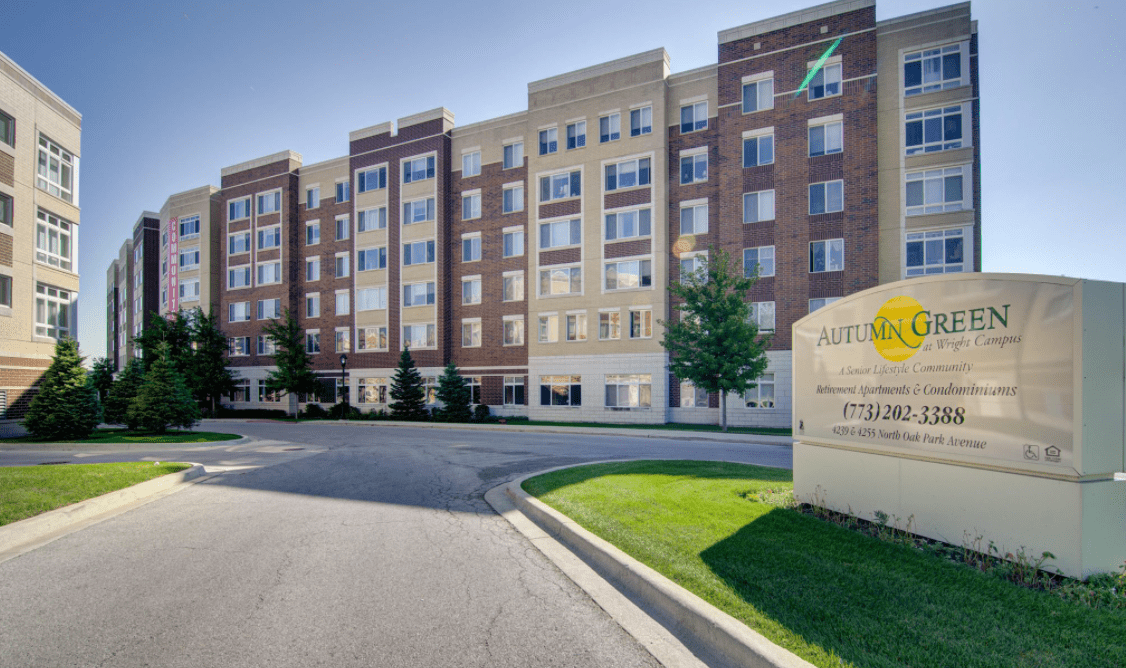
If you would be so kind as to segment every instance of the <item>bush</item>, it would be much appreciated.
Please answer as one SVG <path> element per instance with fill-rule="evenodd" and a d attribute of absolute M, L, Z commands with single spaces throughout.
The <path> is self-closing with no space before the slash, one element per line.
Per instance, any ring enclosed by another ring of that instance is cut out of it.
<path fill-rule="evenodd" d="M 327 418 L 330 414 L 319 404 L 315 403 L 307 404 L 301 416 L 308 419 L 322 419 Z"/>
<path fill-rule="evenodd" d="M 352 405 L 342 402 L 338 402 L 329 409 L 328 414 L 329 419 L 341 420 L 339 419 L 357 420 L 361 419 L 362 415 L 360 411 Z"/>
<path fill-rule="evenodd" d="M 126 424 L 130 430 L 163 433 L 170 427 L 189 429 L 197 423 L 200 416 L 196 403 L 182 376 L 170 360 L 167 344 L 161 344 L 161 349 L 146 372 L 140 390 L 130 404 L 125 417 Z"/>
<path fill-rule="evenodd" d="M 484 404 L 478 404 L 473 408 L 472 422 L 482 423 L 495 421 L 488 406 Z"/>
<path fill-rule="evenodd" d="M 53 361 L 43 376 L 23 423 L 24 427 L 37 438 L 58 440 L 79 439 L 89 436 L 102 419 L 102 411 L 99 404 L 97 390 L 87 382 L 86 372 L 82 365 L 77 340 L 63 338 L 57 342 Z"/>
<path fill-rule="evenodd" d="M 278 418 L 283 419 L 289 417 L 286 411 L 279 409 L 237 409 L 225 407 L 220 407 L 217 412 L 217 416 L 221 418 L 262 419 L 271 419 Z"/>

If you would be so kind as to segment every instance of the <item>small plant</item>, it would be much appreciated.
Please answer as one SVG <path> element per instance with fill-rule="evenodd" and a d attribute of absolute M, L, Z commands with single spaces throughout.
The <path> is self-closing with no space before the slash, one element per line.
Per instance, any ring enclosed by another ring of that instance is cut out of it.
<path fill-rule="evenodd" d="M 473 410 L 472 421 L 478 423 L 490 422 L 493 421 L 489 406 L 482 404 L 477 404 Z"/>
<path fill-rule="evenodd" d="M 315 403 L 307 404 L 303 412 L 302 417 L 309 419 L 323 419 L 328 417 L 328 412 L 319 404 Z"/>

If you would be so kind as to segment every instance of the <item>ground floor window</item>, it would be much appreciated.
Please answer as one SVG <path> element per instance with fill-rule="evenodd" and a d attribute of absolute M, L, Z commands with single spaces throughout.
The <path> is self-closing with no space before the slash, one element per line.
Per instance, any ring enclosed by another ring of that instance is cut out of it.
<path fill-rule="evenodd" d="M 504 376 L 504 397 L 503 401 L 504 405 L 525 405 L 525 385 L 523 376 Z"/>
<path fill-rule="evenodd" d="M 37 285 L 36 310 L 36 335 L 58 339 L 68 336 L 70 331 L 69 322 L 70 292 L 40 283 Z"/>
<path fill-rule="evenodd" d="M 272 391 L 267 388 L 266 381 L 259 381 L 258 388 L 258 401 L 261 403 L 275 403 L 280 402 L 280 395 L 276 390 Z"/>
<path fill-rule="evenodd" d="M 573 376 L 540 376 L 541 406 L 581 406 L 582 400 L 581 376 L 575 375 Z"/>
<path fill-rule="evenodd" d="M 479 377 L 466 377 L 465 379 L 470 392 L 470 404 L 481 404 L 481 393 L 482 379 Z"/>
<path fill-rule="evenodd" d="M 607 375 L 605 389 L 605 407 L 610 408 L 651 408 L 651 374 L 633 374 L 631 375 Z"/>
<path fill-rule="evenodd" d="M 705 408 L 709 406 L 708 393 L 705 389 L 696 387 L 690 382 L 685 381 L 680 383 L 680 407 L 698 407 Z"/>
<path fill-rule="evenodd" d="M 235 386 L 229 397 L 232 402 L 250 402 L 251 398 L 250 381 L 249 379 L 240 379 L 235 382 Z"/>
<path fill-rule="evenodd" d="M 358 378 L 358 397 L 359 403 L 366 404 L 387 404 L 388 379 L 385 377 Z"/>
<path fill-rule="evenodd" d="M 767 409 L 775 408 L 775 375 L 772 373 L 766 373 L 756 381 L 757 386 L 747 391 L 745 395 L 746 408 Z"/>
<path fill-rule="evenodd" d="M 437 401 L 438 378 L 433 376 L 423 377 L 425 402 L 428 404 L 435 404 Z"/>

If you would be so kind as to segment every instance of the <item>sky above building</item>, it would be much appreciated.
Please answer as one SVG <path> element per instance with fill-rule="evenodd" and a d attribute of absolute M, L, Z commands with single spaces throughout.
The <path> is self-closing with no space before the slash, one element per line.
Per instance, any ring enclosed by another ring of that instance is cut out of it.
<path fill-rule="evenodd" d="M 218 1 L 67 2 L 7 0 L 1 50 L 82 114 L 79 338 L 84 355 L 105 355 L 105 271 L 143 210 L 158 211 L 169 195 L 220 181 L 221 168 L 287 149 L 300 153 L 306 165 L 347 154 L 348 132 L 445 105 L 462 125 L 527 109 L 527 83 L 660 47 L 669 51 L 673 73 L 716 63 L 718 31 L 813 6 L 809 0 L 776 0 L 770 4 L 720 1 L 611 3 L 576 0 L 565 4 L 506 1 L 415 3 L 278 1 L 261 3 Z M 982 155 L 983 269 L 990 272 L 1034 273 L 1126 282 L 1126 181 L 1120 158 L 1126 147 L 1122 118 L 1126 97 L 1112 49 L 1126 21 L 1126 2 L 1093 0 L 1084 3 L 978 0 L 971 7 L 979 26 Z M 878 21 L 950 4 L 932 0 L 877 1 Z"/>

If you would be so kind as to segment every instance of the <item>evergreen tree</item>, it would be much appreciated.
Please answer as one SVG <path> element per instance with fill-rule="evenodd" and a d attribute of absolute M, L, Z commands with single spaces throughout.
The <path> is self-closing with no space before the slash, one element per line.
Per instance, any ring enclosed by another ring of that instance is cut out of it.
<path fill-rule="evenodd" d="M 144 367 L 148 369 L 156 357 L 160 355 L 161 343 L 168 344 L 169 362 L 182 374 L 187 374 L 192 362 L 192 340 L 190 324 L 191 312 L 180 311 L 165 318 L 156 313 L 151 314 L 150 321 L 143 329 L 142 333 L 133 339 L 135 347 L 141 350 Z"/>
<path fill-rule="evenodd" d="M 126 414 L 134 399 L 137 395 L 144 380 L 145 372 L 143 362 L 137 358 L 131 358 L 111 386 L 104 404 L 104 418 L 107 423 L 116 424 L 124 424 L 126 420 Z"/>
<path fill-rule="evenodd" d="M 96 358 L 93 363 L 91 372 L 87 376 L 89 382 L 92 386 L 97 391 L 100 403 L 104 406 L 106 400 L 110 389 L 113 383 L 113 363 L 107 358 Z"/>
<path fill-rule="evenodd" d="M 224 334 L 220 329 L 218 316 L 211 309 L 206 315 L 197 307 L 193 312 L 189 329 L 193 346 L 191 361 L 185 376 L 198 402 L 214 415 L 221 397 L 232 393 L 236 385 L 236 377 L 234 372 L 226 366 L 227 340 Z"/>
<path fill-rule="evenodd" d="M 439 378 L 437 390 L 437 397 L 444 405 L 440 412 L 441 419 L 448 422 L 470 422 L 472 415 L 470 407 L 471 395 L 470 389 L 464 379 L 458 372 L 456 365 L 451 362 L 445 368 L 443 375 Z"/>
<path fill-rule="evenodd" d="M 65 337 L 57 342 L 53 360 L 40 382 L 39 390 L 32 401 L 23 423 L 30 433 L 38 438 L 60 441 L 81 439 L 89 436 L 101 421 L 101 413 L 96 390 L 89 384 L 76 341 Z"/>
<path fill-rule="evenodd" d="M 287 308 L 280 320 L 273 321 L 263 327 L 263 332 L 272 339 L 275 345 L 274 362 L 278 370 L 270 372 L 266 380 L 267 390 L 286 394 L 314 394 L 321 391 L 321 385 L 311 368 L 311 360 L 305 348 L 304 333 L 292 312 Z M 294 415 L 295 421 L 299 418 L 296 409 Z"/>
<path fill-rule="evenodd" d="M 390 389 L 391 400 L 389 407 L 394 418 L 402 420 L 420 421 L 427 420 L 428 414 L 425 404 L 425 393 L 423 380 L 414 363 L 409 351 L 409 347 L 405 347 L 401 355 L 399 364 L 392 381 Z"/>
<path fill-rule="evenodd" d="M 171 426 L 189 429 L 199 420 L 198 407 L 181 374 L 172 363 L 171 349 L 165 345 L 157 347 L 157 355 L 145 374 L 143 384 L 126 413 L 126 424 L 130 430 L 163 433 Z"/>
<path fill-rule="evenodd" d="M 660 322 L 666 328 L 662 344 L 670 355 L 670 370 L 675 376 L 709 392 L 719 392 L 721 399 L 721 423 L 723 431 L 727 431 L 727 393 L 732 392 L 741 394 L 753 387 L 767 367 L 766 351 L 770 337 L 760 337 L 757 324 L 749 319 L 750 307 L 746 301 L 746 294 L 757 279 L 757 272 L 749 278 L 740 274 L 726 251 L 713 248 L 702 266 L 693 275 L 681 277 L 680 282 L 670 284 L 668 291 L 680 301 L 673 303 L 673 309 L 681 312 L 676 322 Z"/>

